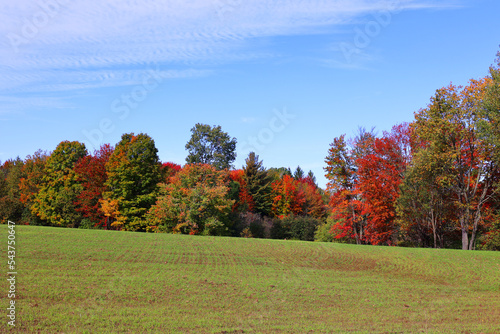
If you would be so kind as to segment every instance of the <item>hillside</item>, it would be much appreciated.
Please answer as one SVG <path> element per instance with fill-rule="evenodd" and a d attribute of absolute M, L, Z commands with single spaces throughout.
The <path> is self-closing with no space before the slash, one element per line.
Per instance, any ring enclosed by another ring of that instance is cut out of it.
<path fill-rule="evenodd" d="M 157 234 L 20 226 L 16 227 L 18 332 L 33 333 L 139 333 L 143 332 L 184 333 L 338 333 L 348 332 L 371 333 L 417 333 L 500 333 L 500 252 L 490 252 L 399 248 L 291 241 Z M 1 225 L 0 231 L 7 243 L 7 226 Z M 4 306 L 9 304 L 6 293 L 1 293 L 1 302 Z M 0 289 L 8 291 L 6 280 L 2 280 Z"/>

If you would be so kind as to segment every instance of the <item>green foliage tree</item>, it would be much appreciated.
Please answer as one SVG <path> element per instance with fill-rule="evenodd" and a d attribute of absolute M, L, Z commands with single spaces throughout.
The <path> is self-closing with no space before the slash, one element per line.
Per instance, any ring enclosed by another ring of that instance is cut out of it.
<path fill-rule="evenodd" d="M 75 204 L 76 198 L 81 190 L 81 185 L 77 182 L 77 178 L 73 168 L 77 161 L 87 155 L 87 151 L 84 144 L 75 141 L 71 142 L 67 141 L 62 141 L 48 158 L 43 172 L 42 181 L 39 192 L 36 194 L 32 208 L 32 212 L 44 220 L 55 226 L 78 227 L 82 217 L 76 210 Z"/>
<path fill-rule="evenodd" d="M 254 205 L 254 212 L 264 215 L 269 215 L 271 211 L 272 205 L 271 191 L 272 191 L 271 183 L 272 179 L 265 168 L 263 166 L 263 162 L 259 161 L 259 157 L 254 152 L 250 152 L 248 157 L 245 161 L 246 163 L 243 168 L 244 172 L 243 178 L 247 186 L 248 192 L 253 199 Z"/>
<path fill-rule="evenodd" d="M 147 223 L 143 218 L 151 206 L 155 203 L 158 189 L 158 184 L 161 179 L 160 164 L 154 140 L 146 134 L 141 133 L 136 136 L 132 133 L 122 135 L 121 141 L 117 144 L 106 165 L 107 179 L 105 184 L 107 189 L 103 196 L 104 201 L 109 204 L 112 200 L 117 202 L 119 214 L 111 225 L 118 229 L 137 231 L 147 231 Z"/>
<path fill-rule="evenodd" d="M 331 232 L 332 228 L 338 223 L 329 217 L 327 220 L 318 226 L 315 232 L 314 237 L 314 241 L 321 242 L 339 242 L 339 239 L 335 239 Z"/>
<path fill-rule="evenodd" d="M 212 165 L 219 170 L 230 169 L 236 157 L 236 138 L 232 138 L 225 132 L 223 132 L 220 126 L 216 126 L 212 127 L 208 125 L 197 123 L 191 130 L 191 138 L 185 147 L 189 153 L 186 159 L 187 164 L 199 163 Z"/>
<path fill-rule="evenodd" d="M 495 193 L 494 184 L 499 171 L 498 161 L 495 157 L 498 151 L 496 145 L 490 140 L 486 140 L 483 133 L 479 129 L 479 125 L 484 123 L 488 116 L 485 112 L 484 104 L 488 87 L 491 87 L 491 78 L 485 78 L 480 80 L 471 80 L 469 85 L 463 88 L 451 85 L 438 90 L 432 99 L 430 105 L 416 114 L 416 120 L 414 127 L 416 135 L 423 143 L 421 150 L 428 150 L 427 156 L 432 158 L 427 162 L 427 169 L 434 164 L 434 168 L 440 170 L 440 185 L 453 193 L 453 202 L 456 219 L 462 235 L 462 249 L 475 249 L 476 235 L 480 232 L 485 206 Z"/>
<path fill-rule="evenodd" d="M 484 118 L 478 120 L 479 129 L 481 137 L 488 142 L 491 146 L 500 147 L 500 50 L 497 54 L 497 66 L 490 66 L 490 73 L 491 81 L 486 89 L 485 95 L 481 105 Z M 500 159 L 500 150 L 495 150 L 493 158 L 498 162 Z"/>
<path fill-rule="evenodd" d="M 289 167 L 280 167 L 278 168 L 272 167 L 266 170 L 270 178 L 271 182 L 281 180 L 284 175 L 287 175 L 292 177 L 292 175 L 291 171 Z"/>
<path fill-rule="evenodd" d="M 397 200 L 398 224 L 401 228 L 403 240 L 413 246 L 441 248 L 449 246 L 453 243 L 453 235 L 455 231 L 453 197 L 450 189 L 440 186 L 446 175 L 446 171 L 443 167 L 447 165 L 428 150 L 421 150 L 414 156 L 412 164 L 406 171 L 400 189 L 400 195 Z M 449 241 L 447 237 L 452 237 Z"/>
<path fill-rule="evenodd" d="M 218 171 L 213 166 L 206 164 L 188 164 L 173 177 L 168 184 L 161 184 L 160 194 L 156 203 L 150 210 L 148 214 L 148 219 L 154 225 L 156 230 L 167 232 L 190 234 L 219 235 L 229 235 L 231 223 L 231 209 L 235 201 L 229 198 L 230 189 L 229 185 L 230 179 L 227 171 Z"/>

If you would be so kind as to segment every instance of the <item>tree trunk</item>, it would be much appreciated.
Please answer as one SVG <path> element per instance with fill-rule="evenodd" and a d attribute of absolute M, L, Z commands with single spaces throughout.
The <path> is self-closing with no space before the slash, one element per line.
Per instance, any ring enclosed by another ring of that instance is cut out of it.
<path fill-rule="evenodd" d="M 361 244 L 361 226 L 360 229 L 359 235 L 356 226 L 356 221 L 355 216 L 356 218 L 355 212 L 353 207 L 351 205 L 352 219 L 352 223 L 354 234 L 355 234 L 356 244 L 359 245 Z"/>
<path fill-rule="evenodd" d="M 461 221 L 462 239 L 462 250 L 468 250 L 469 243 L 468 234 L 468 229 L 466 225 L 465 227 Z"/>
<path fill-rule="evenodd" d="M 481 219 L 481 215 L 480 210 L 479 208 L 474 219 L 474 226 L 471 237 L 469 243 L 469 250 L 474 250 L 475 248 L 475 239 L 477 231 L 478 224 Z"/>
<path fill-rule="evenodd" d="M 436 224 L 437 226 L 435 215 L 434 217 L 434 212 L 435 211 L 431 210 L 431 223 L 433 234 L 434 248 L 437 248 L 437 244 L 436 229 Z"/>

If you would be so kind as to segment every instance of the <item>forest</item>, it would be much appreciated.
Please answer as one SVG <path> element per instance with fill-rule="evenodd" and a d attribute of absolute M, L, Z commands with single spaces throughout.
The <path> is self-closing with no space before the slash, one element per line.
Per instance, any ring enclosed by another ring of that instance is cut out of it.
<path fill-rule="evenodd" d="M 374 130 L 359 129 L 357 135 L 351 138 L 341 135 L 333 139 L 325 158 L 326 190 L 319 187 L 312 172 L 306 173 L 300 166 L 293 170 L 288 167 L 266 167 L 254 152 L 249 152 L 244 165 L 238 169 L 233 165 L 237 140 L 216 125 L 196 124 L 186 148 L 188 154 L 185 165 L 160 161 L 154 140 L 146 134 L 125 133 L 116 145 L 105 144 L 93 153 L 88 152 L 84 144 L 76 141 L 63 141 L 51 152 L 38 151 L 24 158 L 10 159 L 0 164 L 0 222 L 14 221 L 20 224 L 80 228 L 301 240 L 412 247 L 500 250 L 500 51 L 496 63 L 489 70 L 489 76 L 470 80 L 466 86 L 449 85 L 436 90 L 428 105 L 417 111 L 412 122 L 394 125 L 393 129 L 378 136 Z"/>

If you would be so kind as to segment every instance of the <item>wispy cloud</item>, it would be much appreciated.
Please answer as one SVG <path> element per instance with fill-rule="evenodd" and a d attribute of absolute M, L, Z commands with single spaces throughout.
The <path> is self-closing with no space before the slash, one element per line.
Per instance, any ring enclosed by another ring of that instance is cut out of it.
<path fill-rule="evenodd" d="M 256 38 L 323 32 L 335 26 L 348 23 L 361 15 L 386 8 L 395 1 L 379 0 L 264 0 L 244 1 L 222 0 L 175 0 L 167 1 L 145 0 L 73 0 L 19 0 L 0 4 L 0 94 L 11 94 L 31 92 L 56 92 L 135 84 L 140 81 L 141 71 L 154 63 L 161 67 L 166 78 L 206 75 L 205 66 L 257 58 L 271 57 L 274 53 L 269 50 L 256 50 L 251 47 Z M 444 1 L 400 0 L 398 4 L 401 10 L 442 7 Z"/>
<path fill-rule="evenodd" d="M 254 123 L 256 120 L 256 118 L 254 117 L 242 117 L 241 120 L 242 123 Z"/>

